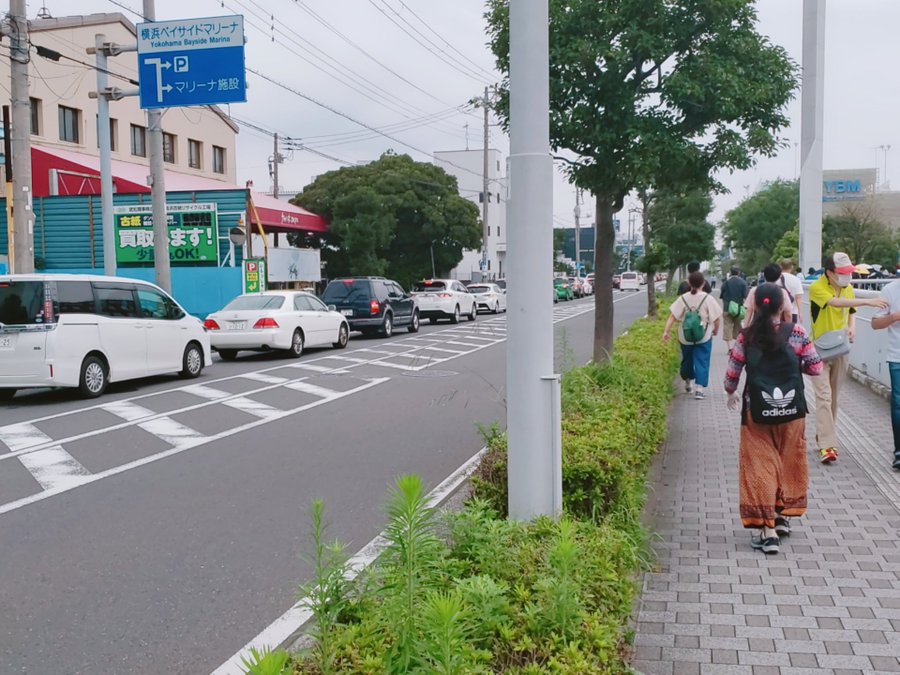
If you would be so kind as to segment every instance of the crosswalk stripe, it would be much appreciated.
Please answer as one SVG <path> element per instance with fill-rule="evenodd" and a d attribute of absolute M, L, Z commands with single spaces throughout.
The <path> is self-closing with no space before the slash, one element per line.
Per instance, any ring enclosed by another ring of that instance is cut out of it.
<path fill-rule="evenodd" d="M 263 373 L 251 372 L 242 374 L 242 377 L 252 380 L 268 384 L 280 384 L 288 381 L 288 378 L 270 375 Z"/>
<path fill-rule="evenodd" d="M 138 424 L 139 427 L 158 437 L 176 448 L 186 448 L 197 444 L 205 440 L 205 436 L 199 432 L 176 421 L 169 417 L 162 417 Z"/>
<path fill-rule="evenodd" d="M 223 402 L 223 404 L 240 411 L 262 418 L 274 417 L 284 411 L 282 411 L 267 404 L 244 397 L 236 397 Z"/>
<path fill-rule="evenodd" d="M 104 404 L 101 409 L 127 421 L 135 421 L 147 417 L 153 416 L 155 413 L 148 409 L 128 401 L 118 401 Z"/>
<path fill-rule="evenodd" d="M 450 340 L 445 342 L 444 344 L 449 344 L 462 346 L 472 348 L 476 348 L 481 347 L 486 345 L 467 343 L 458 341 L 454 341 Z"/>
<path fill-rule="evenodd" d="M 420 369 L 420 366 L 411 366 L 388 362 L 386 361 L 374 361 L 369 365 L 378 366 L 392 368 L 407 371 L 412 371 Z"/>
<path fill-rule="evenodd" d="M 305 363 L 298 363 L 291 366 L 291 367 L 323 373 L 336 374 L 346 374 L 348 371 L 333 367 L 321 366 Z"/>
<path fill-rule="evenodd" d="M 16 451 L 39 445 L 52 440 L 52 439 L 34 425 L 30 423 L 24 422 L 0 427 L 0 441 L 8 447 L 10 451 Z"/>
<path fill-rule="evenodd" d="M 91 477 L 91 473 L 64 449 L 60 445 L 21 455 L 18 458 L 21 463 L 32 475 L 45 491 L 59 488 L 70 488 L 84 482 Z"/>
<path fill-rule="evenodd" d="M 184 392 L 203 398 L 210 400 L 216 400 L 221 398 L 225 398 L 231 395 L 229 393 L 203 385 L 192 385 L 183 389 Z"/>
<path fill-rule="evenodd" d="M 324 398 L 330 398 L 339 395 L 339 392 L 312 384 L 305 381 L 301 381 L 299 382 L 295 382 L 285 385 L 288 388 L 301 392 Z"/>

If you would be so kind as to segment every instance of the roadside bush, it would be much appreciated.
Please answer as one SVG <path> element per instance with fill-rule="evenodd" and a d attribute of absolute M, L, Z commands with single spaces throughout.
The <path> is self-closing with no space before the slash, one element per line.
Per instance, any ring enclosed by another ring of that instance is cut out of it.
<path fill-rule="evenodd" d="M 314 531 L 317 542 L 317 574 L 308 601 L 316 617 L 315 645 L 294 660 L 296 673 L 436 673 L 458 675 L 485 673 L 584 675 L 628 672 L 626 628 L 636 590 L 636 573 L 647 565 L 646 540 L 639 522 L 648 463 L 664 437 L 667 407 L 677 366 L 675 349 L 661 343 L 662 323 L 642 320 L 617 341 L 615 361 L 602 367 L 589 366 L 568 372 L 562 380 L 564 515 L 557 523 L 544 517 L 527 524 L 506 520 L 506 440 L 496 427 L 483 431 L 489 449 L 473 481 L 474 496 L 460 512 L 446 515 L 443 521 L 425 502 L 422 482 L 415 476 L 400 477 L 389 498 L 386 552 L 350 586 L 340 582 L 345 570 L 339 544 L 325 550 L 321 506 L 314 507 Z"/>

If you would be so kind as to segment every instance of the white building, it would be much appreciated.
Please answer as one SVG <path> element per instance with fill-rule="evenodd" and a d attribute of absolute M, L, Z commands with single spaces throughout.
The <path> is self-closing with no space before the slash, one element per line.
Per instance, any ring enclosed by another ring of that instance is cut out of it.
<path fill-rule="evenodd" d="M 506 174 L 506 162 L 499 150 L 488 150 L 488 171 L 489 191 L 487 197 L 487 221 L 489 232 L 487 239 L 487 267 L 482 271 L 482 252 L 466 250 L 460 263 L 451 273 L 452 278 L 464 280 L 500 279 L 506 276 L 506 208 L 508 197 L 508 184 Z M 443 151 L 434 153 L 435 163 L 457 179 L 461 196 L 474 202 L 483 213 L 485 195 L 483 191 L 484 150 Z"/>

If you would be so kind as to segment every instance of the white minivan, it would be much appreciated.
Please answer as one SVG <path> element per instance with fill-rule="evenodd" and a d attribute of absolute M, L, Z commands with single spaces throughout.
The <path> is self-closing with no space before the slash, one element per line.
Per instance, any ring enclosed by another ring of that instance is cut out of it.
<path fill-rule="evenodd" d="M 211 361 L 209 336 L 199 319 L 190 315 L 160 288 L 147 282 L 117 277 L 86 275 L 33 274 L 29 275 L 0 275 L 0 400 L 10 400 L 18 389 L 40 387 L 77 387 L 84 396 L 95 397 L 102 394 L 110 382 L 176 372 L 186 378 L 196 378 Z"/>
<path fill-rule="evenodd" d="M 626 271 L 621 274 L 620 287 L 620 291 L 641 291 L 641 282 L 640 275 L 636 272 Z"/>

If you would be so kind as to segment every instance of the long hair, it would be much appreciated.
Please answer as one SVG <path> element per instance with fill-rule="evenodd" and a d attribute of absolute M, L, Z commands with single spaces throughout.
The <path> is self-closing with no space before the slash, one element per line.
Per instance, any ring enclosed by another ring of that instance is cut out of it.
<path fill-rule="evenodd" d="M 692 295 L 697 294 L 699 290 L 703 287 L 705 279 L 702 273 L 697 271 L 691 273 L 688 277 L 688 281 L 690 288 L 690 292 Z"/>
<path fill-rule="evenodd" d="M 781 314 L 784 296 L 782 288 L 778 285 L 770 282 L 759 285 L 754 292 L 754 319 L 743 331 L 746 345 L 756 347 L 763 352 L 773 351 L 783 346 L 783 340 L 779 335 L 773 320 Z"/>

